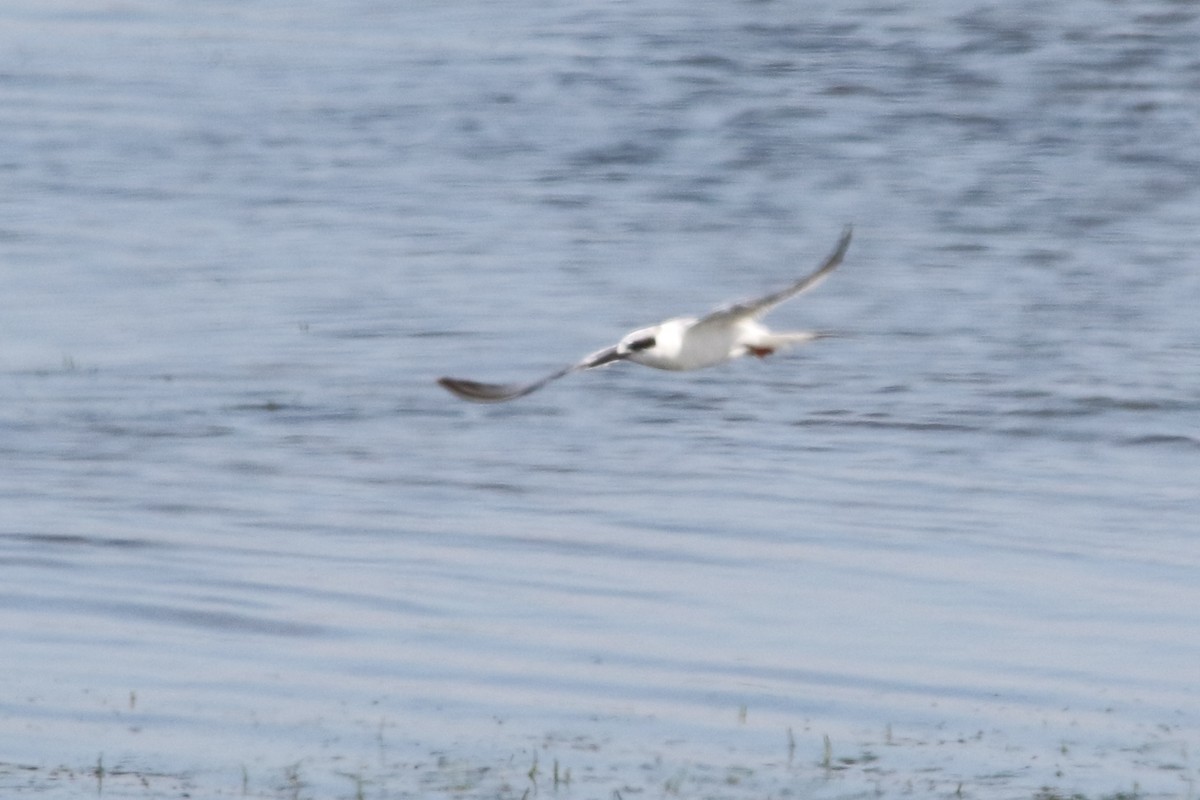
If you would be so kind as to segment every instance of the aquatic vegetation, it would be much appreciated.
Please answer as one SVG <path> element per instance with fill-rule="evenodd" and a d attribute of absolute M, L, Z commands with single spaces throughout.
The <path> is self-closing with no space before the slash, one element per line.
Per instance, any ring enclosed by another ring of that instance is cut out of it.
<path fill-rule="evenodd" d="M 1148 790 L 1140 780 L 1110 791 L 1082 790 L 1096 781 L 1077 779 L 1096 771 L 1095 753 L 1084 754 L 1077 762 L 1061 759 L 1075 749 L 1053 744 L 1041 752 L 1007 746 L 1013 769 L 974 772 L 969 766 L 956 770 L 955 763 L 986 765 L 979 750 L 988 744 L 986 737 L 922 739 L 894 735 L 889 726 L 878 741 L 854 741 L 854 755 L 839 755 L 829 734 L 812 743 L 815 759 L 794 761 L 791 752 L 806 745 L 788 729 L 786 752 L 776 759 L 703 759 L 684 743 L 668 743 L 653 752 L 631 753 L 617 744 L 584 738 L 543 737 L 537 745 L 505 755 L 487 755 L 484 751 L 436 752 L 411 760 L 388 753 L 379 765 L 348 770 L 342 766 L 363 754 L 347 753 L 331 756 L 327 762 L 305 757 L 278 768 L 272 776 L 252 782 L 248 767 L 240 766 L 230 776 L 175 773 L 133 767 L 100 755 L 93 764 L 79 768 L 0 763 L 0 795 L 29 792 L 40 798 L 79 797 L 82 788 L 103 798 L 243 797 L 264 800 L 301 800 L 323 796 L 347 797 L 345 781 L 350 780 L 354 800 L 370 796 L 518 800 L 535 798 L 589 796 L 620 798 L 641 796 L 704 797 L 714 800 L 748 800 L 768 796 L 801 796 L 820 800 L 904 794 L 965 798 L 1028 798 L 1032 800 L 1162 800 L 1194 797 L 1195 767 L 1170 760 L 1140 763 L 1150 776 L 1169 777 Z M 1021 766 L 1050 760 L 1059 756 L 1053 782 L 1037 783 L 1041 774 Z M 1124 749 L 1141 757 L 1156 750 L 1147 742 Z"/>

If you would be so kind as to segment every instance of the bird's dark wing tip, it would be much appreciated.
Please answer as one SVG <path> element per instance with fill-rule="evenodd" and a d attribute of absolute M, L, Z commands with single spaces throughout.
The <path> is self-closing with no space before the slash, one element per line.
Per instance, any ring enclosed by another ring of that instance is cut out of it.
<path fill-rule="evenodd" d="M 840 262 L 850 244 L 853 234 L 853 224 L 848 223 L 844 228 L 834 253 L 831 257 L 830 261 Z"/>
<path fill-rule="evenodd" d="M 444 388 L 459 398 L 476 402 L 501 402 L 518 397 L 527 392 L 523 391 L 526 387 L 507 384 L 494 384 L 447 377 L 440 377 L 437 382 Z"/>

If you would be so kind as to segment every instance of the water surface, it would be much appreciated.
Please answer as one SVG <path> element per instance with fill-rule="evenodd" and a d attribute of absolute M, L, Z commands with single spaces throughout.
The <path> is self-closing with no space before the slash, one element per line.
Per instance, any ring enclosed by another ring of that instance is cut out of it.
<path fill-rule="evenodd" d="M 359 779 L 377 795 L 520 796 L 534 784 L 581 795 L 846 796 L 861 792 L 1028 796 L 1037 789 L 1190 797 L 1198 777 L 1200 330 L 1195 254 L 1200 236 L 1200 14 L 1180 2 L 936 5 L 660 2 L 581 9 L 525 4 L 147 4 L 46 3 L 0 11 L 0 489 L 0 787 L 62 797 L 102 788 L 108 796 L 353 796 Z M 510 406 L 464 405 L 434 385 L 442 373 L 500 380 L 530 378 L 611 342 L 628 329 L 781 286 L 819 262 L 848 221 L 857 232 L 844 266 L 815 292 L 775 312 L 773 323 L 843 333 L 790 355 L 680 375 L 622 366 L 574 376 Z"/>

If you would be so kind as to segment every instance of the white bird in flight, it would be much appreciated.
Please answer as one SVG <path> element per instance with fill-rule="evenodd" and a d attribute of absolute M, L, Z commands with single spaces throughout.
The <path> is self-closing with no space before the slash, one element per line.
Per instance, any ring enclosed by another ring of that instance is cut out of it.
<path fill-rule="evenodd" d="M 460 398 L 478 402 L 502 402 L 528 395 L 552 381 L 571 373 L 625 360 L 664 370 L 692 370 L 716 365 L 747 354 L 763 358 L 784 347 L 806 343 L 826 335 L 814 332 L 790 332 L 772 333 L 759 320 L 771 309 L 819 283 L 840 264 L 851 240 L 852 226 L 847 226 L 835 250 L 813 273 L 780 290 L 756 299 L 721 308 L 702 317 L 679 317 L 629 333 L 617 344 L 591 354 L 574 364 L 567 366 L 531 383 L 494 384 L 447 377 L 439 378 L 438 383 Z"/>

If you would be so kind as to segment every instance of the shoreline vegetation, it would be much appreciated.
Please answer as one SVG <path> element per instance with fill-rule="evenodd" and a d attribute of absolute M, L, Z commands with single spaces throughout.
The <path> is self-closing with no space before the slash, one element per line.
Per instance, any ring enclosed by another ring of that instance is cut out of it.
<path fill-rule="evenodd" d="M 746 800 L 762 798 L 823 798 L 827 800 L 898 796 L 1019 800 L 1195 800 L 1198 770 L 1189 760 L 1186 740 L 1135 743 L 1104 754 L 1064 742 L 1047 753 L 1008 745 L 998 759 L 996 750 L 979 751 L 985 736 L 926 740 L 897 738 L 889 725 L 877 741 L 840 747 L 827 736 L 814 743 L 808 732 L 800 743 L 790 729 L 777 760 L 729 759 L 690 759 L 686 743 L 673 743 L 641 754 L 626 752 L 612 742 L 550 736 L 504 755 L 463 747 L 460 752 L 434 750 L 415 758 L 390 758 L 385 751 L 357 762 L 354 755 L 306 757 L 276 767 L 236 765 L 223 769 L 193 771 L 137 765 L 135 757 L 113 758 L 100 753 L 91 764 L 34 764 L 0 760 L 0 796 L 134 798 L 248 798 L 290 800 L 393 798 L 434 798 L 522 800 L 567 798 L 704 798 L 708 800 Z"/>

